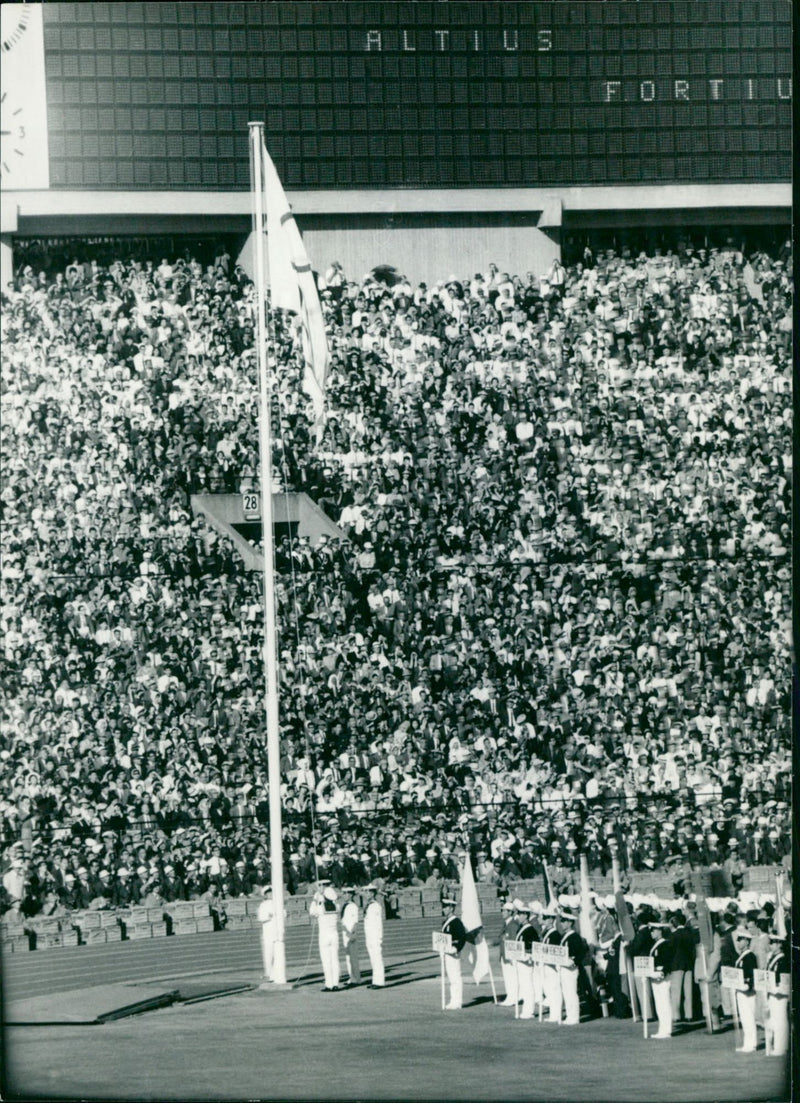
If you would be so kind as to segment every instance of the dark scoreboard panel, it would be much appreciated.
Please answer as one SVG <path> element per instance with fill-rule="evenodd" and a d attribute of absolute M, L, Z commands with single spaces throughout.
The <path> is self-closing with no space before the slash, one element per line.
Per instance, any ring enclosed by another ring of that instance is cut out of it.
<path fill-rule="evenodd" d="M 263 118 L 269 147 L 287 188 L 335 188 L 536 186 L 689 182 L 771 182 L 791 179 L 791 5 L 789 0 L 543 0 L 539 2 L 336 2 L 141 2 L 44 4 L 44 22 L 51 186 L 60 188 L 245 189 L 249 186 L 247 122 Z"/>

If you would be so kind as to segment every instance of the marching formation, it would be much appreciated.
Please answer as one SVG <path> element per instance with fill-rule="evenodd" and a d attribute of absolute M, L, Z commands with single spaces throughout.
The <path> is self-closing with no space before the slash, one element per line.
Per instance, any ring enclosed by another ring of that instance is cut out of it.
<path fill-rule="evenodd" d="M 728 1019 L 733 1026 L 737 1054 L 758 1051 L 758 1029 L 763 1029 L 765 1054 L 784 1058 L 789 1046 L 790 961 L 786 914 L 786 895 L 779 877 L 775 899 L 765 893 L 759 907 L 742 907 L 735 901 L 712 901 L 723 908 L 713 912 L 701 891 L 670 902 L 653 897 L 625 896 L 621 890 L 601 898 L 584 884 L 579 907 L 574 898 L 560 897 L 547 903 L 508 898 L 502 905 L 503 925 L 496 940 L 505 993 L 500 1007 L 514 1007 L 514 1019 L 577 1027 L 582 1020 L 608 1016 L 642 1022 L 644 1037 L 664 1041 L 705 1022 L 709 1034 L 722 1033 Z M 458 1011 L 464 1004 L 461 957 L 470 942 L 480 948 L 484 932 L 459 918 L 455 893 L 442 898 L 444 917 L 441 930 L 433 934 L 433 947 L 441 955 L 442 1009 Z M 474 886 L 468 857 L 462 875 L 461 916 L 471 911 Z M 479 983 L 483 974 L 478 953 L 473 978 Z M 654 1016 L 658 1028 L 650 1034 L 649 1023 Z"/>
<path fill-rule="evenodd" d="M 441 1009 L 452 1012 L 465 1006 L 463 960 L 469 958 L 475 983 L 489 976 L 495 1005 L 514 1009 L 514 1020 L 570 1026 L 609 1015 L 642 1024 L 644 1039 L 667 1040 L 704 1025 L 710 1034 L 725 1033 L 732 1025 L 737 1053 L 757 1053 L 761 1029 L 766 1056 L 785 1057 L 789 1043 L 790 957 L 787 913 L 791 898 L 779 874 L 775 894 L 740 893 L 738 900 L 707 900 L 700 890 L 670 901 L 620 890 L 604 897 L 590 890 L 584 877 L 580 896 L 555 896 L 546 881 L 547 903 L 510 896 L 502 904 L 502 923 L 494 940 L 503 988 L 499 999 L 469 856 L 464 854 L 459 891 L 442 890 L 442 924 L 432 937 L 432 947 L 441 957 Z M 319 881 L 308 911 L 316 930 L 325 993 L 362 985 L 361 954 L 369 956 L 370 990 L 386 988 L 383 940 L 387 903 L 383 883 L 374 880 L 364 890 L 349 886 L 338 890 L 326 879 Z M 274 913 L 270 886 L 265 886 L 259 911 L 265 979 L 272 980 Z"/>

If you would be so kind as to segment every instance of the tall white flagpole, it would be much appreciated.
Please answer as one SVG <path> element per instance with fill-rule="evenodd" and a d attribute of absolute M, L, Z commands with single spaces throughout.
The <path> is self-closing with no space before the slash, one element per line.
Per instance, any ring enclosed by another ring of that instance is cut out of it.
<path fill-rule="evenodd" d="M 266 287 L 264 236 L 264 179 L 262 157 L 264 122 L 249 122 L 249 129 L 255 253 L 256 317 L 257 360 L 260 392 L 259 431 L 261 509 L 262 518 L 263 588 L 265 630 L 264 645 L 264 665 L 265 669 L 271 880 L 274 910 L 274 951 L 272 980 L 275 985 L 286 983 L 283 860 L 281 804 L 277 650 L 274 580 L 271 438 L 271 383 L 268 360 L 265 311 Z"/>

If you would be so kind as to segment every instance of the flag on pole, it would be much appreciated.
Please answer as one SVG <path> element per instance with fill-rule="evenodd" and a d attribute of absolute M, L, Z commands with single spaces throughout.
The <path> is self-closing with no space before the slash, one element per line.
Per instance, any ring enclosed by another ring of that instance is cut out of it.
<path fill-rule="evenodd" d="M 548 866 L 546 861 L 543 861 L 544 881 L 545 903 L 549 905 L 557 905 L 558 902 L 553 887 Z"/>
<path fill-rule="evenodd" d="M 692 879 L 695 896 L 698 928 L 701 942 L 707 953 L 711 954 L 714 942 L 714 930 L 710 912 L 702 885 L 700 870 L 692 870 Z"/>
<path fill-rule="evenodd" d="M 482 978 L 490 974 L 490 968 L 488 944 L 483 934 L 483 926 L 476 886 L 469 855 L 467 852 L 461 877 L 461 920 L 464 926 L 468 940 L 475 945 L 473 977 L 478 984 Z"/>
<path fill-rule="evenodd" d="M 321 421 L 324 407 L 324 394 L 329 355 L 322 311 L 312 269 L 298 228 L 274 165 L 264 144 L 262 143 L 268 258 L 272 307 L 291 311 L 298 317 L 301 330 L 305 368 L 302 387 L 312 402 L 317 423 Z"/>
<path fill-rule="evenodd" d="M 785 939 L 787 934 L 785 915 L 784 882 L 784 872 L 779 870 L 776 874 L 776 895 L 775 928 L 776 934 Z"/>
<path fill-rule="evenodd" d="M 584 854 L 580 854 L 580 900 L 579 923 L 579 932 L 589 946 L 595 946 L 598 942 L 597 935 L 591 912 L 591 903 L 588 866 L 588 857 Z"/>
<path fill-rule="evenodd" d="M 612 857 L 612 872 L 616 917 L 623 939 L 627 942 L 632 942 L 635 934 L 634 928 L 622 886 L 618 856 L 615 853 Z"/>

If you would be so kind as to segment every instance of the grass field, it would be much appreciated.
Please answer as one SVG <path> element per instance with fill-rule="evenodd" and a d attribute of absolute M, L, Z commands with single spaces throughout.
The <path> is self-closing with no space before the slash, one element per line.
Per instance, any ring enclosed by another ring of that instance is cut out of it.
<path fill-rule="evenodd" d="M 413 1099 L 599 1101 L 701 1101 L 789 1099 L 785 1062 L 763 1055 L 736 1055 L 733 1032 L 710 1037 L 702 1029 L 665 1041 L 643 1040 L 641 1025 L 606 1018 L 571 1028 L 514 1019 L 512 1009 L 493 1005 L 488 988 L 465 983 L 465 1008 L 459 1012 L 441 1012 L 437 958 L 417 958 L 410 963 L 395 962 L 387 972 L 388 988 L 374 992 L 361 987 L 337 993 L 322 994 L 317 975 L 291 990 L 251 991 L 204 1003 L 168 1008 L 101 1026 L 8 1027 L 5 1036 L 6 1098 L 183 1100 L 252 1099 Z M 259 979 L 257 973 L 239 970 L 224 979 Z"/>

